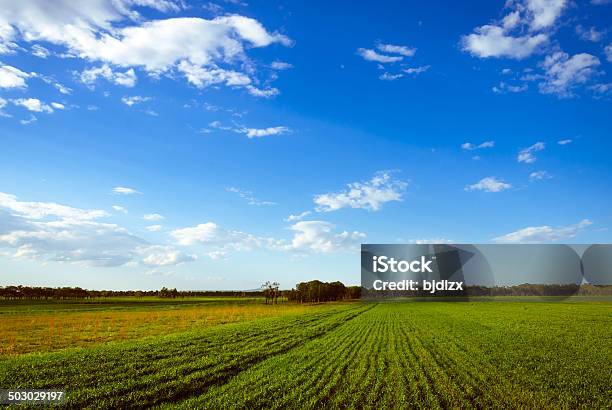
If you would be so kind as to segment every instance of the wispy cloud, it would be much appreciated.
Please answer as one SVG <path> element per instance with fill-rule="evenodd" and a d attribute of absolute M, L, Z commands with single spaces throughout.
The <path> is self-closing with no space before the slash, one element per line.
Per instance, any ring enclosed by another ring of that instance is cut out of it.
<path fill-rule="evenodd" d="M 545 149 L 545 142 L 537 142 L 531 146 L 523 149 L 519 151 L 517 158 L 518 163 L 525 163 L 529 164 L 534 163 L 537 159 L 534 154 L 536 152 L 541 151 Z"/>
<path fill-rule="evenodd" d="M 552 179 L 554 177 L 549 172 L 542 170 L 538 171 L 535 171 L 531 173 L 530 172 L 529 179 L 531 181 L 539 181 L 548 179 Z"/>
<path fill-rule="evenodd" d="M 241 198 L 245 200 L 250 205 L 261 206 L 265 206 L 278 205 L 274 202 L 261 200 L 255 197 L 252 192 L 247 190 L 243 190 L 239 188 L 233 187 L 229 187 L 225 190 L 236 194 Z"/>
<path fill-rule="evenodd" d="M 135 189 L 128 187 L 121 186 L 117 186 L 112 189 L 112 193 L 122 195 L 127 195 L 142 194 L 141 192 Z"/>
<path fill-rule="evenodd" d="M 547 225 L 541 226 L 529 227 L 497 237 L 493 239 L 495 242 L 508 243 L 533 243 L 552 242 L 562 240 L 570 239 L 574 237 L 581 231 L 593 224 L 589 219 L 585 219 L 574 225 L 556 227 L 552 227 Z"/>
<path fill-rule="evenodd" d="M 470 151 L 487 148 L 492 148 L 495 146 L 495 142 L 491 140 L 492 141 L 486 141 L 481 143 L 477 145 L 469 142 L 463 143 L 461 146 L 462 149 Z"/>

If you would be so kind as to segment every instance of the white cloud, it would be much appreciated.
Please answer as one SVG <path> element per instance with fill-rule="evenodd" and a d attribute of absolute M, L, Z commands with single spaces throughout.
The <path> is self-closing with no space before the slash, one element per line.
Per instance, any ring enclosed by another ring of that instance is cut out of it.
<path fill-rule="evenodd" d="M 265 238 L 235 230 L 228 230 L 224 229 L 212 222 L 208 222 L 194 226 L 178 229 L 171 231 L 170 235 L 176 240 L 177 244 L 185 246 L 201 245 L 207 248 L 212 252 L 221 252 L 225 254 L 234 251 L 247 251 L 264 247 L 269 244 L 273 244 L 275 241 L 269 238 Z"/>
<path fill-rule="evenodd" d="M 526 91 L 528 89 L 528 85 L 527 84 L 515 85 L 508 84 L 502 81 L 498 84 L 500 85 L 494 86 L 492 87 L 492 91 L 496 93 L 502 94 L 510 92 L 511 93 L 517 93 Z"/>
<path fill-rule="evenodd" d="M 533 243 L 552 242 L 562 240 L 570 239 L 574 237 L 585 228 L 592 225 L 592 221 L 585 219 L 573 225 L 562 227 L 540 226 L 523 228 L 519 230 L 493 239 L 495 242 L 508 243 Z"/>
<path fill-rule="evenodd" d="M 379 76 L 379 79 L 385 81 L 393 81 L 397 79 L 402 78 L 404 75 L 400 73 L 396 74 L 392 74 L 387 72 L 385 72 Z"/>
<path fill-rule="evenodd" d="M 593 75 L 597 74 L 596 68 L 600 65 L 599 59 L 592 55 L 585 53 L 576 54 L 570 57 L 567 53 L 561 52 L 557 52 L 546 57 L 541 66 L 545 72 L 543 81 L 539 85 L 540 92 L 547 94 L 554 94 L 561 98 L 574 97 L 573 88 L 578 85 L 587 82 Z"/>
<path fill-rule="evenodd" d="M 159 221 L 165 219 L 164 216 L 161 215 L 157 213 L 150 213 L 152 214 L 147 214 L 143 215 L 142 219 L 149 221 Z"/>
<path fill-rule="evenodd" d="M 112 192 L 116 194 L 127 195 L 137 194 L 141 194 L 142 193 L 132 188 L 120 186 L 119 186 L 112 188 Z"/>
<path fill-rule="evenodd" d="M 597 94 L 606 94 L 612 91 L 612 83 L 598 83 L 588 87 L 588 88 L 593 91 Z"/>
<path fill-rule="evenodd" d="M 208 256 L 214 259 L 224 258 L 230 253 L 239 251 L 266 250 L 286 252 L 332 252 L 353 249 L 366 235 L 360 232 L 351 232 L 345 231 L 336 233 L 332 224 L 322 221 L 301 221 L 289 227 L 293 233 L 293 237 L 290 241 L 258 236 L 239 231 L 223 229 L 213 222 L 209 222 L 191 227 L 177 229 L 171 232 L 171 236 L 175 238 L 177 244 L 185 246 L 202 246 Z"/>
<path fill-rule="evenodd" d="M 411 67 L 402 69 L 403 72 L 409 74 L 413 74 L 417 75 L 422 73 L 428 71 L 430 67 L 430 65 L 425 65 L 427 66 Z"/>
<path fill-rule="evenodd" d="M 432 238 L 430 239 L 413 239 L 409 241 L 412 244 L 448 244 L 457 243 L 454 241 L 449 239 L 443 238 Z"/>
<path fill-rule="evenodd" d="M 530 20 L 530 26 L 531 30 L 538 30 L 550 27 L 554 24 L 568 4 L 568 0 L 526 0 L 524 4 Z"/>
<path fill-rule="evenodd" d="M 26 88 L 27 86 L 26 80 L 31 75 L 12 66 L 6 65 L 0 65 L 0 88 L 8 89 L 11 88 Z"/>
<path fill-rule="evenodd" d="M 531 146 L 521 150 L 517 157 L 517 161 L 520 162 L 529 164 L 534 163 L 537 159 L 534 154 L 536 152 L 541 151 L 545 149 L 545 143 L 541 142 L 537 142 Z"/>
<path fill-rule="evenodd" d="M 485 177 L 478 182 L 474 184 L 466 186 L 465 190 L 469 191 L 473 191 L 496 192 L 500 192 L 512 188 L 512 185 L 497 179 L 496 177 Z"/>
<path fill-rule="evenodd" d="M 261 129 L 255 128 L 238 128 L 234 131 L 241 133 L 246 134 L 249 139 L 254 138 L 259 138 L 267 136 L 275 135 L 279 135 L 291 132 L 291 128 L 284 126 L 278 126 L 274 127 L 270 127 Z"/>
<path fill-rule="evenodd" d="M 0 193 L 0 247 L 15 249 L 14 257 L 18 258 L 75 263 L 101 267 L 120 266 L 129 263 L 140 263 L 152 266 L 177 264 L 191 260 L 188 256 L 169 247 L 152 246 L 142 239 L 131 234 L 124 228 L 115 224 L 99 222 L 98 219 L 107 217 L 108 213 L 102 210 L 76 208 L 51 202 L 25 202 L 10 194 Z"/>
<path fill-rule="evenodd" d="M 247 190 L 243 190 L 239 188 L 233 187 L 229 187 L 225 190 L 236 194 L 241 198 L 247 201 L 249 205 L 261 206 L 265 206 L 278 205 L 274 202 L 261 200 L 255 197 L 252 192 Z"/>
<path fill-rule="evenodd" d="M 120 212 L 126 214 L 128 213 L 128 210 L 124 207 L 117 205 L 113 205 L 112 207 L 114 211 Z"/>
<path fill-rule="evenodd" d="M 382 63 L 390 63 L 402 61 L 404 57 L 402 56 L 392 56 L 380 54 L 375 51 L 371 49 L 360 48 L 357 50 L 357 54 L 367 61 L 370 61 Z"/>
<path fill-rule="evenodd" d="M 121 101 L 125 104 L 131 107 L 131 106 L 145 102 L 149 101 L 152 99 L 150 97 L 136 96 L 125 96 L 121 98 Z"/>
<path fill-rule="evenodd" d="M 535 171 L 531 173 L 530 172 L 529 179 L 531 181 L 539 181 L 554 178 L 551 174 L 546 171 L 541 170 L 539 171 Z"/>
<path fill-rule="evenodd" d="M 377 172 L 371 180 L 364 182 L 355 182 L 347 185 L 348 189 L 333 193 L 328 193 L 315 196 L 314 200 L 317 212 L 328 212 L 338 210 L 347 207 L 365 209 L 372 211 L 376 211 L 380 209 L 384 203 L 392 201 L 401 201 L 403 193 L 408 184 L 400 180 L 394 179 L 390 173 L 386 172 Z"/>
<path fill-rule="evenodd" d="M 538 50 L 549 41 L 549 33 L 567 5 L 567 0 L 510 0 L 505 5 L 511 9 L 500 21 L 474 28 L 474 33 L 461 37 L 461 44 L 464 51 L 481 58 L 496 57 L 506 57 L 516 59 L 526 58 Z"/>
<path fill-rule="evenodd" d="M 162 230 L 162 225 L 149 225 L 151 226 L 147 226 L 145 229 L 150 232 L 158 232 Z"/>
<path fill-rule="evenodd" d="M 492 141 L 487 141 L 483 142 L 480 144 L 476 145 L 469 142 L 463 143 L 461 146 L 462 149 L 467 150 L 474 150 L 486 148 L 492 148 L 495 146 L 495 142 L 491 140 Z"/>
<path fill-rule="evenodd" d="M 462 37 L 462 44 L 463 50 L 468 52 L 475 56 L 482 58 L 495 57 L 507 57 L 515 59 L 522 59 L 534 53 L 537 49 L 548 41 L 548 36 L 544 34 L 529 35 L 514 37 L 507 35 L 505 29 L 501 27 L 492 25 L 485 25 L 475 29 L 475 33 L 470 34 Z"/>
<path fill-rule="evenodd" d="M 322 221 L 300 221 L 289 228 L 294 232 L 294 236 L 290 244 L 286 249 L 298 251 L 311 251 L 325 253 L 354 249 L 366 236 L 364 233 L 356 231 L 351 232 L 345 231 L 338 233 L 333 232 L 334 226 L 328 222 Z"/>
<path fill-rule="evenodd" d="M 146 21 L 133 7 L 151 7 L 161 10 L 176 10 L 183 3 L 155 0 L 90 0 L 85 7 L 68 0 L 58 0 L 50 8 L 47 0 L 31 0 L 26 3 L 2 0 L 0 4 L 0 27 L 4 27 L 2 43 L 7 50 L 11 47 L 9 41 L 44 42 L 66 47 L 66 55 L 103 63 L 100 71 L 85 79 L 103 77 L 120 84 L 129 86 L 136 82 L 135 72 L 130 70 L 138 68 L 153 76 L 180 73 L 196 86 L 224 83 L 230 86 L 244 87 L 248 80 L 250 94 L 271 94 L 273 90 L 261 90 L 253 86 L 254 65 L 247 55 L 247 49 L 265 47 L 276 43 L 286 46 L 294 44 L 289 38 L 281 34 L 268 31 L 258 20 L 238 15 L 224 15 L 210 20 L 196 17 L 171 18 Z M 115 74 L 115 67 L 127 70 Z M 236 78 L 242 78 L 238 83 L 234 82 Z M 104 70 L 105 65 L 112 71 Z"/>
<path fill-rule="evenodd" d="M 198 259 L 195 255 L 186 254 L 175 249 L 173 247 L 156 245 L 137 249 L 142 256 L 142 262 L 147 266 L 154 267 L 173 266 Z"/>
<path fill-rule="evenodd" d="M 291 214 L 286 218 L 283 220 L 286 222 L 292 222 L 299 221 L 303 219 L 312 213 L 311 211 L 305 211 L 298 214 Z"/>
<path fill-rule="evenodd" d="M 558 143 L 560 145 L 567 145 L 573 142 L 572 141 L 571 139 L 562 139 L 564 140 L 559 140 Z"/>
<path fill-rule="evenodd" d="M 96 82 L 98 78 L 102 78 L 117 85 L 128 87 L 134 87 L 137 81 L 137 77 L 133 67 L 123 72 L 115 71 L 107 64 L 104 65 L 84 70 L 80 74 L 80 80 L 85 84 L 92 86 Z"/>
<path fill-rule="evenodd" d="M 29 125 L 37 121 L 37 117 L 31 114 L 28 119 L 24 119 L 20 120 L 20 123 L 23 125 Z"/>
<path fill-rule="evenodd" d="M 40 58 L 47 58 L 51 53 L 49 50 L 42 46 L 37 44 L 36 44 L 31 47 L 31 51 L 32 55 L 33 55 Z"/>
<path fill-rule="evenodd" d="M 293 65 L 289 63 L 281 61 L 275 61 L 271 63 L 271 68 L 275 70 L 284 70 L 289 69 L 293 67 Z"/>
<path fill-rule="evenodd" d="M 604 52 L 606 56 L 606 58 L 608 62 L 612 62 L 612 42 L 605 47 Z"/>
<path fill-rule="evenodd" d="M 377 47 L 378 50 L 384 53 L 393 54 L 398 54 L 402 56 L 409 57 L 413 56 L 416 52 L 416 48 L 413 48 L 405 46 L 388 44 L 378 44 Z"/>
<path fill-rule="evenodd" d="M 586 41 L 594 42 L 598 42 L 602 40 L 604 35 L 605 35 L 605 31 L 599 31 L 594 27 L 586 28 L 581 25 L 577 25 L 575 29 L 580 38 Z"/>
<path fill-rule="evenodd" d="M 62 110 L 66 109 L 65 108 L 65 106 L 63 104 L 55 102 L 52 102 L 51 104 L 52 108 Z"/>
<path fill-rule="evenodd" d="M 57 217 L 69 221 L 76 221 L 97 219 L 110 215 L 102 210 L 87 210 L 71 207 L 50 202 L 27 202 L 19 201 L 16 196 L 9 194 L 0 192 L 0 207 L 8 210 L 15 214 L 28 219 L 43 219 L 49 217 Z"/>
<path fill-rule="evenodd" d="M 38 99 L 34 98 L 22 98 L 18 99 L 14 99 L 10 101 L 17 106 L 21 106 L 25 108 L 30 111 L 37 112 L 51 113 L 54 111 L 52 107 L 42 102 Z"/>

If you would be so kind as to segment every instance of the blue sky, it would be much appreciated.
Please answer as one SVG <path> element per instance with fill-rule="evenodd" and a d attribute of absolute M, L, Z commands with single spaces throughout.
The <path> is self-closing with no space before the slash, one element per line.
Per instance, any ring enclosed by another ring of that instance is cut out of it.
<path fill-rule="evenodd" d="M 359 243 L 461 242 L 466 243 L 609 243 L 611 190 L 612 4 L 606 1 L 531 0 L 499 2 L 401 4 L 338 2 L 183 2 L 171 0 L 97 0 L 77 7 L 72 1 L 1 2 L 0 9 L 0 283 L 116 289 L 175 287 L 183 289 L 253 289 L 266 280 L 278 280 L 285 288 L 314 278 L 359 283 Z"/>

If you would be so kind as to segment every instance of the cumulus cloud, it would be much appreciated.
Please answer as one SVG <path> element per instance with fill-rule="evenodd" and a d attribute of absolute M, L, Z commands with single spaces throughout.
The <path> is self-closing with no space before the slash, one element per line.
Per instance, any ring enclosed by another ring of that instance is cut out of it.
<path fill-rule="evenodd" d="M 269 201 L 261 200 L 255 197 L 252 192 L 247 190 L 243 190 L 239 188 L 233 187 L 229 187 L 225 190 L 236 194 L 241 198 L 245 200 L 249 205 L 262 206 L 266 206 L 277 205 L 277 203 Z"/>
<path fill-rule="evenodd" d="M 6 89 L 19 88 L 26 88 L 27 86 L 26 79 L 30 77 L 31 75 L 19 69 L 12 66 L 7 65 L 3 65 L 0 62 L 0 88 Z"/>
<path fill-rule="evenodd" d="M 548 36 L 544 34 L 527 35 L 514 37 L 508 34 L 506 28 L 493 25 L 487 25 L 476 28 L 474 33 L 464 36 L 461 41 L 463 50 L 468 52 L 473 55 L 481 58 L 496 57 L 507 57 L 515 59 L 522 59 L 531 55 L 540 47 L 548 41 Z"/>
<path fill-rule="evenodd" d="M 474 150 L 488 148 L 492 148 L 495 146 L 495 142 L 491 140 L 492 141 L 486 141 L 481 143 L 477 145 L 469 142 L 463 143 L 461 146 L 462 149 L 471 151 Z"/>
<path fill-rule="evenodd" d="M 501 180 L 499 180 L 495 177 L 491 176 L 492 177 L 486 177 L 474 184 L 466 186 L 464 190 L 471 191 L 498 192 L 500 192 L 512 188 L 512 185 Z"/>
<path fill-rule="evenodd" d="M 300 251 L 311 251 L 324 253 L 333 252 L 341 250 L 349 250 L 356 247 L 366 236 L 364 233 L 356 231 L 351 232 L 345 231 L 338 233 L 333 232 L 334 226 L 328 222 L 322 221 L 300 221 L 289 228 L 294 232 L 294 236 L 290 244 L 286 249 Z"/>
<path fill-rule="evenodd" d="M 141 194 L 141 192 L 129 187 L 119 186 L 112 188 L 112 192 L 115 194 L 126 195 Z"/>
<path fill-rule="evenodd" d="M 543 81 L 539 85 L 540 92 L 547 94 L 554 94 L 561 98 L 565 98 L 574 96 L 573 90 L 577 85 L 585 83 L 593 76 L 597 74 L 596 68 L 600 65 L 600 60 L 595 56 L 585 53 L 576 54 L 570 57 L 567 53 L 561 52 L 557 52 L 547 56 L 541 65 L 545 72 Z"/>
<path fill-rule="evenodd" d="M 195 261 L 198 258 L 194 255 L 186 254 L 175 249 L 173 247 L 156 245 L 138 249 L 142 257 L 142 261 L 146 266 L 155 267 L 173 266 L 187 262 Z"/>
<path fill-rule="evenodd" d="M 353 249 L 358 242 L 365 237 L 364 233 L 355 231 L 351 232 L 346 231 L 336 232 L 333 225 L 324 221 L 300 221 L 289 228 L 293 233 L 293 237 L 289 240 L 258 236 L 240 231 L 224 229 L 212 222 L 203 223 L 195 226 L 178 229 L 171 232 L 171 236 L 175 238 L 177 244 L 185 246 L 201 246 L 212 259 L 217 259 L 225 257 L 233 252 L 258 250 L 266 250 L 284 252 L 319 252 L 326 253 Z"/>
<path fill-rule="evenodd" d="M 87 85 L 93 86 L 99 78 L 102 78 L 117 85 L 120 85 L 126 87 L 134 87 L 137 81 L 137 77 L 133 67 L 127 70 L 122 72 L 114 70 L 107 64 L 101 66 L 83 70 L 80 74 L 80 81 Z"/>
<path fill-rule="evenodd" d="M 146 21 L 133 7 L 147 7 L 162 10 L 173 10 L 183 3 L 157 0 L 89 0 L 85 6 L 66 0 L 55 1 L 51 7 L 47 0 L 33 0 L 26 3 L 2 0 L 0 4 L 0 25 L 2 29 L 3 49 L 10 51 L 16 41 L 47 43 L 65 47 L 67 55 L 104 64 L 83 75 L 86 82 L 101 77 L 122 85 L 131 86 L 136 82 L 135 67 L 153 76 L 164 74 L 180 74 L 198 88 L 214 84 L 224 84 L 235 87 L 246 87 L 248 92 L 254 95 L 269 95 L 272 91 L 259 89 L 252 69 L 254 65 L 247 55 L 247 49 L 266 47 L 275 43 L 291 47 L 292 41 L 284 35 L 269 31 L 256 19 L 238 15 L 220 16 L 209 20 L 195 17 L 180 17 Z"/>
<path fill-rule="evenodd" d="M 17 99 L 10 100 L 15 105 L 20 106 L 30 111 L 37 112 L 51 113 L 54 111 L 52 106 L 44 103 L 36 98 L 21 98 Z"/>
<path fill-rule="evenodd" d="M 517 157 L 517 161 L 521 163 L 525 163 L 529 164 L 534 163 L 537 159 L 534 154 L 536 152 L 541 151 L 545 149 L 545 143 L 541 142 L 537 142 L 531 146 L 523 149 L 520 151 Z"/>
<path fill-rule="evenodd" d="M 576 224 L 567 226 L 556 227 L 546 226 L 548 225 L 524 228 L 493 239 L 495 242 L 506 243 L 534 243 L 551 242 L 570 239 L 576 236 L 581 231 L 592 224 L 592 221 L 585 219 Z"/>
<path fill-rule="evenodd" d="M 230 230 L 224 229 L 213 222 L 207 222 L 190 227 L 182 228 L 171 231 L 170 235 L 175 239 L 177 244 L 185 246 L 202 245 L 209 253 L 214 252 L 219 256 L 223 256 L 231 252 L 240 251 L 248 251 L 259 248 L 274 247 L 276 243 L 275 239 L 262 237 L 235 230 Z"/>
<path fill-rule="evenodd" d="M 108 213 L 102 210 L 77 208 L 50 202 L 36 202 L 20 201 L 16 196 L 0 192 L 0 247 L 15 249 L 14 257 L 29 259 L 83 264 L 88 266 L 107 267 L 119 266 L 131 263 L 152 266 L 164 266 L 186 262 L 194 259 L 170 247 L 161 247 L 151 244 L 132 234 L 126 229 L 118 225 L 99 221 L 100 218 L 108 217 Z"/>
<path fill-rule="evenodd" d="M 368 181 L 351 183 L 347 185 L 347 189 L 337 192 L 316 195 L 314 199 L 317 212 L 329 212 L 338 210 L 347 207 L 365 209 L 372 211 L 378 211 L 384 203 L 395 201 L 401 201 L 403 193 L 408 185 L 406 182 L 393 178 L 392 174 L 388 172 L 378 172 Z"/>
<path fill-rule="evenodd" d="M 567 5 L 567 0 L 512 0 L 505 3 L 509 10 L 501 20 L 475 28 L 474 32 L 461 38 L 461 44 L 464 51 L 481 58 L 496 57 L 506 57 L 516 59 L 526 58 L 538 50 L 549 41 L 550 31 Z"/>

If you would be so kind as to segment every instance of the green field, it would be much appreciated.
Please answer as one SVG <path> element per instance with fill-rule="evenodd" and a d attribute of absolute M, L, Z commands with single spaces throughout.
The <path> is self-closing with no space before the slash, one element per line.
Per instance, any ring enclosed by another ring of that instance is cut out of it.
<path fill-rule="evenodd" d="M 438 408 L 510 407 L 515 408 L 608 408 L 612 406 L 612 302 L 569 300 L 564 302 L 423 302 L 353 303 L 299 306 L 300 310 L 268 306 L 275 314 L 207 326 L 195 325 L 131 340 L 106 342 L 94 340 L 80 348 L 54 349 L 39 343 L 40 353 L 16 354 L 0 358 L 0 388 L 66 388 L 69 407 L 123 407 L 176 406 L 187 408 L 404 408 L 411 407 Z M 261 309 L 260 300 L 246 303 L 238 302 L 240 309 Z M 2 305 L 2 318 L 21 314 Z M 29 314 L 45 314 L 45 308 L 37 306 Z M 57 317 L 74 314 L 73 309 L 67 309 Z M 208 307 L 198 305 L 201 315 Z M 170 309 L 163 305 L 147 309 Z M 173 306 L 170 310 L 194 308 Z M 139 308 L 123 306 L 120 310 Z"/>

